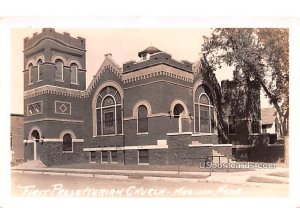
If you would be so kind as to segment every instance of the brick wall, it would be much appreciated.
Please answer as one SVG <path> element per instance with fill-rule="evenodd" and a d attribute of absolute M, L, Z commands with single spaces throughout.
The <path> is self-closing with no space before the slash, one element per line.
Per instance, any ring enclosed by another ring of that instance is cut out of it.
<path fill-rule="evenodd" d="M 23 142 L 24 138 L 24 120 L 23 115 L 18 115 L 15 114 L 11 115 L 11 131 L 12 147 L 11 147 L 13 152 L 12 159 L 13 162 L 15 162 L 15 160 L 23 160 L 24 158 L 24 146 Z"/>

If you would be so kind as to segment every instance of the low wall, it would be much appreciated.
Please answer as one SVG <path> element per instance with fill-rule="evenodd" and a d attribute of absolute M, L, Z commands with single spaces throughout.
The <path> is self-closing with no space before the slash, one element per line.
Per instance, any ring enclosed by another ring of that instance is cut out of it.
<path fill-rule="evenodd" d="M 271 145 L 259 146 L 250 147 L 238 148 L 233 148 L 233 152 L 237 160 L 242 161 L 264 162 L 279 162 L 283 161 L 284 157 L 284 145 L 280 145 L 272 144 Z"/>
<path fill-rule="evenodd" d="M 217 151 L 228 158 L 232 158 L 232 145 L 228 145 L 224 144 L 226 145 L 221 146 L 223 145 L 217 146 L 213 146 L 213 150 Z"/>

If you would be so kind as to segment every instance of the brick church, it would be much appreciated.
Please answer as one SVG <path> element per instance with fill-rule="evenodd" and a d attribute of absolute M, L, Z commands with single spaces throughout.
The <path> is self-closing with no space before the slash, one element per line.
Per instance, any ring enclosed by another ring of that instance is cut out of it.
<path fill-rule="evenodd" d="M 216 123 L 216 113 L 209 85 L 202 77 L 200 60 L 194 64 L 185 60 L 177 61 L 168 53 L 151 46 L 137 53 L 139 61 L 128 61 L 121 66 L 114 61 L 111 54 L 106 54 L 105 59 L 90 84 L 86 88 L 86 54 L 85 39 L 80 37 L 76 38 L 71 37 L 69 33 L 60 34 L 51 28 L 44 28 L 41 33 L 36 33 L 30 38 L 24 38 L 24 144 L 25 160 L 40 160 L 47 166 L 80 162 L 115 163 L 129 165 L 174 165 L 179 163 L 198 164 L 199 161 L 191 159 L 217 154 L 231 157 L 232 151 L 232 144 L 219 144 Z M 238 138 L 239 130 L 232 122 L 230 128 L 232 135 L 234 127 L 234 136 Z"/>

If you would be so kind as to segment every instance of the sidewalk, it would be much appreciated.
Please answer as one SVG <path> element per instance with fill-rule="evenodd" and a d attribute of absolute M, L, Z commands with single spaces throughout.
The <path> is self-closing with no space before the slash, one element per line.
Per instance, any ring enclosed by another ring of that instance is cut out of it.
<path fill-rule="evenodd" d="M 156 180 L 181 181 L 200 182 L 235 184 L 254 185 L 258 183 L 269 183 L 288 184 L 288 168 L 278 167 L 274 169 L 263 169 L 227 172 L 224 169 L 224 172 L 212 172 L 210 176 L 210 171 L 205 171 L 202 169 L 187 169 L 187 171 L 181 167 L 179 172 L 175 165 L 173 168 L 151 168 L 151 166 L 100 166 L 94 169 L 77 166 L 74 167 L 63 166 L 59 167 L 29 168 L 12 167 L 12 173 L 35 174 L 61 175 L 83 177 L 91 177 L 107 179 L 115 179 L 120 180 L 133 179 Z"/>

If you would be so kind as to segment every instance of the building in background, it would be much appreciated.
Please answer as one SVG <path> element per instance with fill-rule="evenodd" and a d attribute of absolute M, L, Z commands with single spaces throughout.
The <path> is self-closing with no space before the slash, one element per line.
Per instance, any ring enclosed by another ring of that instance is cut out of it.
<path fill-rule="evenodd" d="M 11 152 L 11 161 L 13 165 L 20 163 L 24 161 L 24 146 L 23 142 L 24 138 L 24 115 L 20 114 L 11 114 L 11 136 L 10 140 Z"/>
<path fill-rule="evenodd" d="M 263 108 L 261 109 L 262 127 L 262 133 L 267 133 L 276 135 L 277 139 L 279 139 L 283 137 L 282 134 L 281 124 L 280 124 L 278 116 L 279 116 L 275 108 Z"/>

